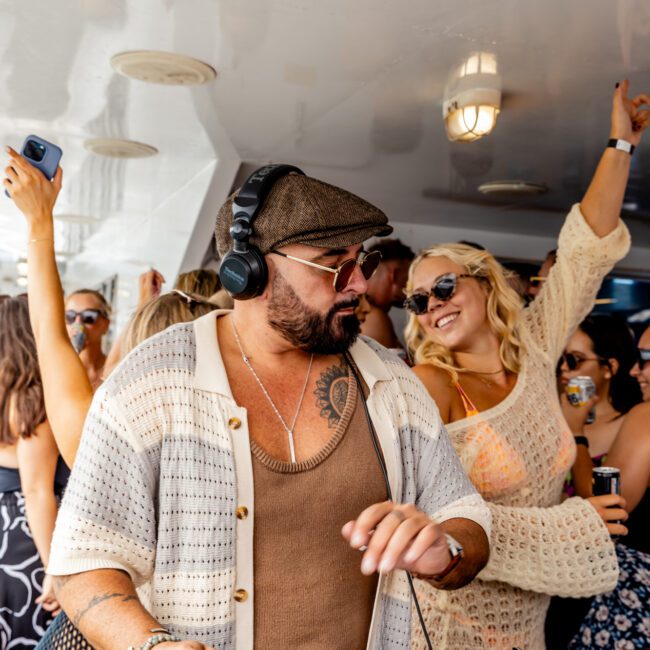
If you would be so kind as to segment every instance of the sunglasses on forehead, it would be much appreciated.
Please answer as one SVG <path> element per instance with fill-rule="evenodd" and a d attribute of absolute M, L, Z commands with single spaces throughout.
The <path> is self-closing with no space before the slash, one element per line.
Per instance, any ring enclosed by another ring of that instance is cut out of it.
<path fill-rule="evenodd" d="M 475 277 L 469 274 L 463 274 L 449 273 L 438 277 L 429 292 L 418 292 L 408 296 L 404 302 L 404 307 L 411 312 L 417 315 L 421 315 L 427 312 L 430 299 L 432 297 L 439 301 L 445 302 L 450 300 L 456 292 L 459 279 L 464 278 Z"/>
<path fill-rule="evenodd" d="M 367 252 L 361 251 L 357 257 L 346 260 L 336 268 L 327 267 L 310 261 L 299 258 L 277 251 L 270 251 L 272 253 L 317 269 L 325 271 L 334 274 L 333 282 L 333 286 L 336 292 L 341 292 L 348 286 L 357 264 L 366 280 L 370 279 L 376 271 L 381 260 L 381 254 L 379 251 Z"/>
<path fill-rule="evenodd" d="M 72 325 L 80 316 L 81 322 L 85 325 L 91 325 L 95 324 L 100 316 L 108 317 L 102 310 L 94 309 L 86 309 L 79 312 L 72 310 L 65 310 L 65 320 L 68 325 Z"/>

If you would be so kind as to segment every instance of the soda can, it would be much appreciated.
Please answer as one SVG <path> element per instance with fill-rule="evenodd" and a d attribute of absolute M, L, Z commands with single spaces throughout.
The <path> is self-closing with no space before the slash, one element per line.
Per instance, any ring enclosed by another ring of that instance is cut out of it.
<path fill-rule="evenodd" d="M 565 389 L 569 403 L 577 407 L 585 406 L 596 393 L 596 388 L 592 379 L 587 376 L 579 376 L 569 380 Z"/>
<path fill-rule="evenodd" d="M 593 495 L 598 496 L 608 494 L 621 494 L 620 473 L 620 469 L 613 467 L 597 467 L 592 470 Z"/>

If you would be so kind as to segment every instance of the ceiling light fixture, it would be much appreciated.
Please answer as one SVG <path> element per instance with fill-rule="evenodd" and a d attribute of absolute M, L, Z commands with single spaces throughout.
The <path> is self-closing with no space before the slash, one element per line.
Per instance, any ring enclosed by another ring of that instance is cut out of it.
<path fill-rule="evenodd" d="M 171 52 L 141 50 L 124 52 L 114 55 L 110 61 L 114 70 L 124 76 L 141 81 L 166 85 L 198 85 L 208 83 L 214 80 L 217 74 L 215 69 L 208 64 L 194 58 Z"/>
<path fill-rule="evenodd" d="M 88 150 L 98 155 L 123 159 L 142 158 L 156 155 L 159 151 L 154 147 L 147 144 L 129 140 L 112 138 L 97 138 L 84 141 L 84 147 Z"/>
<path fill-rule="evenodd" d="M 494 129 L 501 106 L 501 81 L 497 71 L 496 57 L 493 53 L 474 53 L 453 73 L 445 89 L 442 111 L 448 138 L 452 141 L 469 142 L 476 140 L 488 134 Z"/>

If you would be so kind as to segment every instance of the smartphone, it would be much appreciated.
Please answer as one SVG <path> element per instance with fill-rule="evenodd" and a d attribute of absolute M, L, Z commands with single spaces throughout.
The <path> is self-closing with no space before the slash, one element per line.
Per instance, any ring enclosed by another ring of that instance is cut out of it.
<path fill-rule="evenodd" d="M 28 135 L 24 142 L 20 152 L 30 164 L 39 170 L 48 180 L 52 180 L 62 157 L 62 149 L 59 147 L 35 135 Z M 6 190 L 5 195 L 10 196 Z"/>

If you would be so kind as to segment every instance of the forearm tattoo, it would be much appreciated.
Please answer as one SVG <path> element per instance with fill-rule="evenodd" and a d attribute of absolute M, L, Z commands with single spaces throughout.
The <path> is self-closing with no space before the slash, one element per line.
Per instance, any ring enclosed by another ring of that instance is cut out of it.
<path fill-rule="evenodd" d="M 321 417 L 327 418 L 329 428 L 336 428 L 342 416 L 348 396 L 349 380 L 347 365 L 333 365 L 325 370 L 317 381 L 314 393 L 316 397 L 316 404 L 320 410 Z"/>
<path fill-rule="evenodd" d="M 105 594 L 94 596 L 85 608 L 75 613 L 72 622 L 77 628 L 85 614 L 98 605 L 104 602 L 112 599 L 121 598 L 121 602 L 125 603 L 137 600 L 137 596 L 123 593 L 114 593 L 110 594 Z"/>

